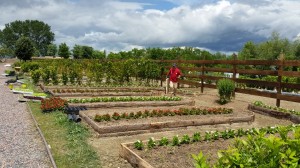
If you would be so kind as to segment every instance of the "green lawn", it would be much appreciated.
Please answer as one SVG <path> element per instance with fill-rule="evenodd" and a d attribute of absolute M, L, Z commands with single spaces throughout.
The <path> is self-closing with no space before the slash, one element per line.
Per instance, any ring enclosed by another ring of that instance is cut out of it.
<path fill-rule="evenodd" d="M 29 105 L 32 111 L 34 116 L 38 123 L 44 135 L 47 142 L 51 147 L 51 151 L 53 155 L 55 161 L 58 168 L 86 168 L 90 167 L 93 168 L 97 168 L 101 167 L 99 157 L 97 153 L 87 142 L 87 140 L 90 135 L 89 130 L 83 125 L 68 121 L 66 114 L 59 111 L 55 112 L 47 113 L 43 113 L 40 108 L 40 103 L 34 102 L 29 102 Z"/>

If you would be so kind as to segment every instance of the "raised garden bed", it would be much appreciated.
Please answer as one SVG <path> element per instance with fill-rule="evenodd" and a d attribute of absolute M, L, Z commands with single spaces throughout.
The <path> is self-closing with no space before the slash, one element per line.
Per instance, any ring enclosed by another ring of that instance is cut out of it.
<path fill-rule="evenodd" d="M 191 168 L 196 167 L 192 164 L 195 162 L 192 157 L 192 153 L 197 155 L 201 150 L 208 159 L 208 163 L 212 164 L 216 162 L 218 157 L 217 152 L 220 150 L 224 150 L 231 145 L 235 137 L 244 137 L 247 135 L 258 135 L 263 132 L 269 134 L 274 134 L 281 130 L 277 127 L 266 127 L 264 128 L 241 129 L 235 130 L 229 130 L 209 132 L 205 132 L 205 134 L 200 134 L 199 132 L 195 132 L 192 136 L 187 135 L 179 136 L 178 135 L 171 138 L 162 137 L 161 139 L 156 139 L 151 138 L 147 141 L 138 140 L 132 143 L 125 143 L 121 144 L 121 147 L 119 152 L 120 156 L 127 160 L 134 167 L 152 168 L 153 167 L 170 167 L 179 168 L 183 167 L 187 168 Z M 291 126 L 291 125 L 285 127 L 289 129 L 293 129 L 298 126 Z"/>
<path fill-rule="evenodd" d="M 281 111 L 279 111 L 279 109 L 275 107 L 273 108 L 270 106 L 263 106 L 259 103 L 255 102 L 256 103 L 250 104 L 248 105 L 248 109 L 254 112 L 265 115 L 274 117 L 276 118 L 290 120 L 295 123 L 300 123 L 300 116 L 292 113 L 287 110 Z"/>
<path fill-rule="evenodd" d="M 178 128 L 183 128 L 191 126 L 213 125 L 222 124 L 229 124 L 243 122 L 247 122 L 249 123 L 254 121 L 254 115 L 249 114 L 248 116 L 234 117 L 229 114 L 218 115 L 218 118 L 214 117 L 216 115 L 195 115 L 175 116 L 177 117 L 171 116 L 167 116 L 146 118 L 132 119 L 133 120 L 127 119 L 107 122 L 107 121 L 102 122 L 98 122 L 94 121 L 94 118 L 88 115 L 89 111 L 80 112 L 81 117 L 88 123 L 92 126 L 92 128 L 98 132 L 102 136 L 109 136 L 130 135 L 144 133 L 172 130 Z"/>

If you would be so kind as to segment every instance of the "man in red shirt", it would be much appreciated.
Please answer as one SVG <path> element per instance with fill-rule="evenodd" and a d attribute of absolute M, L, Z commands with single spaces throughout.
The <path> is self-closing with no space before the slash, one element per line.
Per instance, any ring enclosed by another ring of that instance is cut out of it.
<path fill-rule="evenodd" d="M 175 63 L 174 63 L 172 68 L 169 71 L 167 75 L 167 76 L 170 80 L 170 86 L 173 90 L 173 94 L 175 97 L 176 93 L 178 80 L 180 78 L 181 74 L 180 70 L 177 68 Z"/>

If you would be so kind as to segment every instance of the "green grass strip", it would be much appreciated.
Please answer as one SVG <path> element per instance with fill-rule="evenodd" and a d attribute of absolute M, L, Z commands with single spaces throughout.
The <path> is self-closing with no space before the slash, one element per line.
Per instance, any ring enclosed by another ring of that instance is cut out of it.
<path fill-rule="evenodd" d="M 44 135 L 47 142 L 51 147 L 51 151 L 55 160 L 57 167 L 62 168 L 81 168 L 83 167 L 88 168 L 101 167 L 100 160 L 98 155 L 96 151 L 89 145 L 87 141 L 91 134 L 87 128 L 81 124 L 74 123 L 68 121 L 66 114 L 59 111 L 54 112 L 50 113 L 43 113 L 40 108 L 40 103 L 34 102 L 29 102 L 30 107 L 32 110 L 33 114 L 39 125 Z"/>

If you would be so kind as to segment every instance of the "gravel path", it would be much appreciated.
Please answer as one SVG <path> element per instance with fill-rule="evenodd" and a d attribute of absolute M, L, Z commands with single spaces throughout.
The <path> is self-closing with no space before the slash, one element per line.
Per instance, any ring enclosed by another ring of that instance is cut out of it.
<path fill-rule="evenodd" d="M 5 82 L 8 78 L 1 75 L 0 80 L 0 167 L 3 168 L 9 167 L 18 168 L 25 167 L 27 168 L 52 167 L 46 148 L 40 136 L 29 111 L 27 107 L 26 103 L 18 103 L 18 94 L 13 94 L 6 85 Z M 4 73 L 4 70 L 8 68 L 3 66 L 8 62 L 4 63 L 0 63 L 0 74 Z"/>

